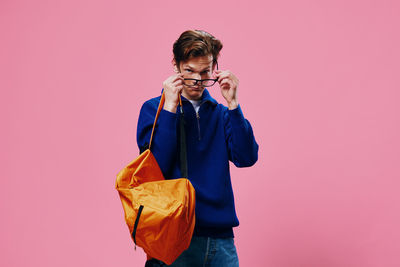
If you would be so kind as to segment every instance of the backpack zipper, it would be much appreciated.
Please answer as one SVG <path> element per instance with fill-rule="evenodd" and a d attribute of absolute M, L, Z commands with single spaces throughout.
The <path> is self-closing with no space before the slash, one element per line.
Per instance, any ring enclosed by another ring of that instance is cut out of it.
<path fill-rule="evenodd" d="M 145 206 L 141 205 L 140 206 L 138 210 L 137 216 L 134 224 L 134 228 L 132 234 L 133 239 L 134 239 L 135 246 L 134 248 L 136 252 L 136 233 L 139 221 L 140 216 L 144 207 Z"/>

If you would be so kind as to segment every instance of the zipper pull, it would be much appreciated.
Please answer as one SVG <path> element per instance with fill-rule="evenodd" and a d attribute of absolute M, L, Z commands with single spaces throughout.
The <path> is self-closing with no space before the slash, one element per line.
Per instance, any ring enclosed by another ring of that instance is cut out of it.
<path fill-rule="evenodd" d="M 200 126 L 200 122 L 199 121 L 200 117 L 198 112 L 196 112 L 197 124 L 198 128 L 198 132 L 199 142 L 201 139 Z"/>

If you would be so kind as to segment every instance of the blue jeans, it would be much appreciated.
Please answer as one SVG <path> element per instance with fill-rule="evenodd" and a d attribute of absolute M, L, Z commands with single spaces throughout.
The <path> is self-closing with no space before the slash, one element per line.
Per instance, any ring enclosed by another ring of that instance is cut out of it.
<path fill-rule="evenodd" d="M 236 249 L 233 238 L 216 238 L 193 236 L 190 244 L 189 248 L 182 253 L 171 265 L 159 264 L 161 265 L 153 265 L 156 266 L 186 267 L 238 267 L 239 265 L 238 257 Z"/>

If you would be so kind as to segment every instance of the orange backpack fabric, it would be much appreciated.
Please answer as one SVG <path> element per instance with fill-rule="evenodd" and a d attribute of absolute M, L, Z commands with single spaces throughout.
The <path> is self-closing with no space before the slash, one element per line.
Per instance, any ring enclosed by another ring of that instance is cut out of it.
<path fill-rule="evenodd" d="M 118 173 L 115 186 L 118 191 L 121 200 L 125 215 L 125 220 L 128 226 L 131 237 L 135 244 L 142 248 L 147 255 L 147 259 L 155 258 L 169 265 L 173 263 L 180 254 L 189 247 L 193 233 L 195 224 L 195 190 L 188 179 L 184 178 L 165 180 L 158 164 L 150 149 L 157 120 L 165 100 L 163 93 L 160 102 L 154 122 L 149 145 L 149 148 L 142 153 Z"/>

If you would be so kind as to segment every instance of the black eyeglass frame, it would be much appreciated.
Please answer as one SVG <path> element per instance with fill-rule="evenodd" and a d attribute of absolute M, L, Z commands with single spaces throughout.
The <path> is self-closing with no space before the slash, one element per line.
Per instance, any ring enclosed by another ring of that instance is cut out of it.
<path fill-rule="evenodd" d="M 206 81 L 213 81 L 214 83 L 210 85 L 206 85 L 208 86 L 212 86 L 215 85 L 215 84 L 218 80 L 218 78 L 214 79 L 204 79 L 200 80 L 191 78 L 185 78 L 182 80 L 186 81 L 187 80 L 195 81 L 195 83 L 190 85 L 185 83 L 186 82 L 183 82 L 184 85 L 189 86 L 196 86 L 200 81 L 200 83 L 203 87 L 203 82 Z M 216 60 L 214 60 L 216 64 L 217 68 L 218 71 L 218 61 Z"/>

